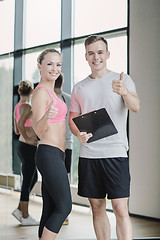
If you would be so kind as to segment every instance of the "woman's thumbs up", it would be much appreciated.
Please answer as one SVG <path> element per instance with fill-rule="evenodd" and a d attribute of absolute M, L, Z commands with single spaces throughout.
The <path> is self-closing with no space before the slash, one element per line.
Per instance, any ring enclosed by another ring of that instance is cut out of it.
<path fill-rule="evenodd" d="M 57 114 L 58 113 L 58 109 L 54 107 L 54 103 L 55 101 L 54 98 L 50 104 L 49 108 L 47 112 L 48 112 L 48 116 L 49 120 L 50 118 L 54 118 Z"/>

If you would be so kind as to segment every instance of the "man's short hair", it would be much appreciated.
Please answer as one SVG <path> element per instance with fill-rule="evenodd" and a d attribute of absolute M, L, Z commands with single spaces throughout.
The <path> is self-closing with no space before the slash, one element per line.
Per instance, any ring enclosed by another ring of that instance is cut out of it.
<path fill-rule="evenodd" d="M 108 44 L 107 40 L 103 37 L 99 35 L 91 35 L 88 37 L 87 38 L 85 41 L 85 47 L 89 45 L 98 41 L 103 41 L 105 43 L 107 51 L 108 51 Z"/>

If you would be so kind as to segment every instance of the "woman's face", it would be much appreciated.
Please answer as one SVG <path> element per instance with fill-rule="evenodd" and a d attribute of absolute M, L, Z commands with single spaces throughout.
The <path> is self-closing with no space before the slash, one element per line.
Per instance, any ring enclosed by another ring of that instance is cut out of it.
<path fill-rule="evenodd" d="M 51 52 L 45 55 L 43 60 L 41 64 L 38 64 L 38 68 L 40 72 L 42 80 L 56 81 L 55 80 L 57 79 L 61 72 L 62 59 L 60 55 L 58 53 L 54 52 L 55 53 Z"/>

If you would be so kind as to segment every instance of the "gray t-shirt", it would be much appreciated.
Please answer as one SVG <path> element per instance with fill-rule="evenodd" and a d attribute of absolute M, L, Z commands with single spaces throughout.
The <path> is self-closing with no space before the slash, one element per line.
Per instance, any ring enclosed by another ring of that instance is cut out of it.
<path fill-rule="evenodd" d="M 71 98 L 70 112 L 74 112 L 82 114 L 102 108 L 106 108 L 106 109 L 117 129 L 118 133 L 114 135 L 89 143 L 80 143 L 80 157 L 91 158 L 102 158 L 123 157 L 127 157 L 128 146 L 128 142 L 126 130 L 126 126 L 127 120 L 128 110 L 125 106 L 123 98 L 119 95 L 113 92 L 112 87 L 112 80 L 119 80 L 121 74 L 111 71 L 109 73 L 101 78 L 95 79 L 88 77 L 81 81 L 77 83 L 74 87 L 72 91 Z M 124 84 L 128 91 L 136 93 L 135 85 L 129 75 L 123 74 Z"/>

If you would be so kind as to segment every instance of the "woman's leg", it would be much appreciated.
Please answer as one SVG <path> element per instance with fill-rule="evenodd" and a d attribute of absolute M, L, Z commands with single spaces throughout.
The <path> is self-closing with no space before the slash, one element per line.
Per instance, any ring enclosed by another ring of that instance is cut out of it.
<path fill-rule="evenodd" d="M 44 226 L 42 237 L 41 236 L 40 240 L 54 240 L 56 238 L 57 234 L 58 233 L 55 233 L 49 230 L 45 227 Z"/>
<path fill-rule="evenodd" d="M 22 212 L 22 216 L 23 218 L 27 218 L 29 215 L 28 211 L 29 197 L 30 192 L 34 185 L 37 180 L 37 172 L 35 163 L 35 159 L 36 147 L 31 145 L 20 142 L 19 141 L 18 148 L 18 154 L 21 160 L 22 164 L 22 175 L 23 177 L 21 191 L 20 201 L 18 209 L 20 209 Z M 33 177 L 34 179 L 34 184 L 33 181 Z"/>
<path fill-rule="evenodd" d="M 30 194 L 34 186 L 38 179 L 38 173 L 36 168 L 35 166 L 35 171 L 32 178 L 30 186 L 29 192 Z"/>
<path fill-rule="evenodd" d="M 49 217 L 54 210 L 53 202 L 52 199 L 49 194 L 44 183 L 43 178 L 42 179 L 42 195 L 43 203 L 42 214 L 39 227 L 39 236 L 42 236 L 42 233 L 45 225 Z"/>
<path fill-rule="evenodd" d="M 22 143 L 20 143 L 19 153 L 18 151 L 18 153 L 22 163 L 22 171 L 23 179 L 22 183 L 21 196 L 20 200 L 23 201 L 29 201 L 29 196 L 30 192 L 34 185 L 37 180 L 35 160 L 36 147 L 28 144 Z M 34 183 L 33 181 L 34 178 Z"/>
<path fill-rule="evenodd" d="M 72 203 L 71 200 L 70 188 L 67 173 L 64 162 L 64 153 L 59 149 L 51 146 L 45 145 L 39 145 L 38 150 L 36 156 L 36 160 L 38 168 L 42 176 L 43 180 L 43 184 L 42 188 L 43 192 L 43 209 L 40 226 L 39 232 L 39 236 L 42 240 L 46 238 L 42 238 L 44 234 L 46 234 L 46 228 L 53 233 L 57 234 L 59 231 L 65 219 L 70 212 Z"/>

